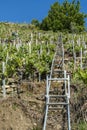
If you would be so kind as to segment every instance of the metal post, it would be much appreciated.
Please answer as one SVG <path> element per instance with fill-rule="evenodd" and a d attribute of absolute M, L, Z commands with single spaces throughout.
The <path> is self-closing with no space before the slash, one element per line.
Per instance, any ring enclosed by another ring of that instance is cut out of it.
<path fill-rule="evenodd" d="M 47 119 L 48 109 L 48 105 L 47 105 L 49 102 L 49 89 L 48 85 L 49 87 L 48 82 L 48 77 L 47 75 L 47 79 L 46 90 L 46 109 L 44 121 L 43 130 L 46 130 L 46 125 Z"/>
<path fill-rule="evenodd" d="M 70 76 L 68 74 L 68 98 L 70 98 Z"/>
<path fill-rule="evenodd" d="M 63 71 L 64 69 L 64 48 L 62 44 L 62 52 L 63 58 L 62 56 L 63 60 Z"/>
<path fill-rule="evenodd" d="M 63 82 L 65 83 L 65 95 L 67 95 L 67 91 L 66 84 L 66 80 Z M 66 79 L 66 70 L 64 72 L 64 78 Z"/>
<path fill-rule="evenodd" d="M 68 130 L 71 130 L 70 119 L 70 109 L 69 102 L 69 98 L 67 96 L 67 101 L 68 105 L 67 106 L 67 110 L 68 122 Z"/>

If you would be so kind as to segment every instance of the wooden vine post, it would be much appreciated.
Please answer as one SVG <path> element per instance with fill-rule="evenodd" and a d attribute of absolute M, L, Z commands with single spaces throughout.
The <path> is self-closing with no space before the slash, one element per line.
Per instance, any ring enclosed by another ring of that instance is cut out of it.
<path fill-rule="evenodd" d="M 82 49 L 81 47 L 80 56 L 80 64 L 81 70 L 83 68 L 82 65 Z"/>
<path fill-rule="evenodd" d="M 9 57 L 8 51 L 7 53 L 6 60 L 6 64 L 7 64 Z"/>
<path fill-rule="evenodd" d="M 2 74 L 3 72 L 2 79 L 2 85 L 3 93 L 3 97 L 6 97 L 6 93 L 5 82 L 5 62 L 2 62 Z"/>
<path fill-rule="evenodd" d="M 33 43 L 33 33 L 31 33 L 31 43 Z"/>
<path fill-rule="evenodd" d="M 28 43 L 29 47 L 29 52 L 31 55 L 31 41 Z"/>
<path fill-rule="evenodd" d="M 76 68 L 76 55 L 74 45 L 74 41 L 72 41 L 73 47 L 73 53 L 74 65 L 74 71 Z"/>

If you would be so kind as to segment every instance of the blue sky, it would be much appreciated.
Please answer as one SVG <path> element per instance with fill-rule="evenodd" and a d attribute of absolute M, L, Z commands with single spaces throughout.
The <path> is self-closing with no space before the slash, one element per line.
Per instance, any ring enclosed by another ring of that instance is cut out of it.
<path fill-rule="evenodd" d="M 46 16 L 47 16 L 48 11 L 50 8 L 50 4 L 51 6 L 54 2 L 58 1 L 56 0 L 0 0 L 0 21 L 16 22 L 23 23 L 21 22 L 25 22 L 30 23 L 33 18 L 34 20 L 34 18 L 39 20 L 40 21 Z M 80 0 L 81 6 L 81 11 L 85 13 L 87 13 L 87 0 Z M 65 0 L 57 0 L 60 2 L 62 2 Z M 72 0 L 68 0 L 70 1 Z"/>

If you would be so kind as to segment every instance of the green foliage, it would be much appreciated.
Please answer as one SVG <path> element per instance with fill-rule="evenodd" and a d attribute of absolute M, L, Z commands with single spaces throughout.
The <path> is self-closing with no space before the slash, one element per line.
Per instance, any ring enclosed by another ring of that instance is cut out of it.
<path fill-rule="evenodd" d="M 74 73 L 74 77 L 75 81 L 76 79 L 80 80 L 84 82 L 84 84 L 87 84 L 87 68 L 86 70 L 79 69 Z"/>
<path fill-rule="evenodd" d="M 15 112 L 18 107 L 18 104 L 14 103 L 12 104 L 12 108 Z"/>
<path fill-rule="evenodd" d="M 48 13 L 48 16 L 44 18 L 41 24 L 41 29 L 48 30 L 52 30 L 56 32 L 56 31 L 60 30 L 61 31 L 65 31 L 63 30 L 68 31 L 74 33 L 83 31 L 84 29 L 84 18 L 87 17 L 86 15 L 80 12 L 80 3 L 78 0 L 76 3 L 76 0 L 74 0 L 70 3 L 66 0 L 61 4 L 59 2 L 55 2 L 51 7 Z"/>
<path fill-rule="evenodd" d="M 0 57 L 1 62 L 6 60 L 7 58 L 6 66 L 5 75 L 7 78 L 12 77 L 14 77 L 14 75 L 17 79 L 18 75 L 18 70 L 23 69 L 25 70 L 23 72 L 26 78 L 27 77 L 30 75 L 33 75 L 35 71 L 36 72 L 41 74 L 45 73 L 44 74 L 48 73 L 49 69 L 50 69 L 54 53 L 55 48 L 55 44 L 52 44 L 48 43 L 48 45 L 44 42 L 43 44 L 39 43 L 37 45 L 34 43 L 32 43 L 31 48 L 32 50 L 30 54 L 29 51 L 29 46 L 28 44 L 24 44 L 22 45 L 21 43 L 21 45 L 17 50 L 16 46 L 12 45 L 10 47 L 10 44 L 6 45 L 0 44 L 0 51 L 1 49 L 0 54 L 1 54 Z M 0 64 L 1 65 L 0 68 L 0 72 L 2 72 L 2 64 Z M 51 50 L 50 51 L 49 54 L 47 49 Z M 40 50 L 42 47 L 42 51 Z M 8 58 L 7 56 L 8 53 Z"/>
<path fill-rule="evenodd" d="M 41 130 L 41 128 L 36 126 L 37 127 L 35 127 L 31 130 Z"/>
<path fill-rule="evenodd" d="M 14 75 L 17 76 L 17 73 L 18 69 L 24 69 L 24 77 L 28 77 L 29 75 L 29 74 L 33 76 L 33 74 L 38 75 L 39 72 L 42 75 L 47 74 L 49 71 L 50 70 L 53 57 L 55 50 L 55 43 L 57 43 L 57 41 L 58 35 L 61 33 L 54 33 L 51 31 L 47 32 L 39 30 L 39 32 L 36 31 L 38 30 L 35 30 L 31 32 L 29 26 L 30 25 L 22 24 L 13 24 L 5 23 L 1 24 L 0 22 L 0 27 L 2 31 L 0 32 L 1 36 L 0 45 L 0 72 L 2 72 L 2 61 L 6 62 L 7 53 L 8 55 L 6 67 L 6 74 L 5 72 L 6 77 L 14 77 Z M 77 53 L 79 53 L 82 46 L 83 51 L 84 53 L 84 45 L 81 44 L 79 47 L 77 42 L 78 38 L 81 38 L 81 42 L 83 37 L 84 37 L 84 40 L 87 41 L 86 35 L 87 35 L 86 33 L 75 35 L 70 34 L 62 33 L 62 38 L 64 45 L 65 52 L 67 56 L 73 56 L 73 52 L 72 39 L 74 42 L 74 51 Z M 68 63 L 68 67 L 70 67 L 70 71 L 74 70 L 73 69 L 74 64 L 73 59 L 70 59 L 70 62 Z M 31 52 L 30 54 L 29 47 L 29 43 L 31 39 L 31 34 L 32 32 L 33 38 L 31 46 Z M 57 9 L 57 4 L 57 2 L 55 5 Z M 0 80 L 1 78 L 1 73 L 0 75 Z M 54 7 L 52 7 L 53 9 L 54 12 Z M 58 6 L 61 7 L 59 4 Z M 50 12 L 49 14 L 51 15 Z M 51 30 L 51 25 L 50 28 Z M 19 35 L 14 35 L 17 34 Z M 37 43 L 36 41 L 37 39 Z M 55 11 L 56 13 L 56 10 Z"/>
<path fill-rule="evenodd" d="M 87 128 L 87 123 L 83 122 L 81 122 L 78 127 L 78 130 L 86 130 Z"/>
<path fill-rule="evenodd" d="M 68 43 L 64 45 L 64 49 L 65 47 L 68 53 L 68 55 L 73 56 L 73 46 L 70 42 L 68 45 Z"/>

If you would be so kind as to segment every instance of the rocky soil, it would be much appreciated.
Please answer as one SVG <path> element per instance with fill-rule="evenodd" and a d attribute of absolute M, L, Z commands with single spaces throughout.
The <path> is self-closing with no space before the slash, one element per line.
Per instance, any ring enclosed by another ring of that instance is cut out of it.
<path fill-rule="evenodd" d="M 44 116 L 45 110 L 45 86 L 46 86 L 45 82 L 37 83 L 26 83 L 24 82 L 21 86 L 22 89 L 21 90 L 19 96 L 17 93 L 8 95 L 7 96 L 6 98 L 0 98 L 0 130 L 41 130 L 43 125 Z M 79 130 L 78 127 L 78 123 L 82 120 L 84 120 L 87 124 L 87 87 L 82 85 L 80 89 L 78 85 L 73 85 L 72 83 L 71 88 L 71 98 L 70 102 L 71 118 L 71 124 L 72 130 Z M 51 115 L 48 121 L 48 125 L 47 130 L 53 130 L 51 129 L 58 130 L 67 130 L 66 122 L 67 118 L 66 117 L 65 110 L 58 110 L 55 114 L 51 113 L 50 115 Z"/>

